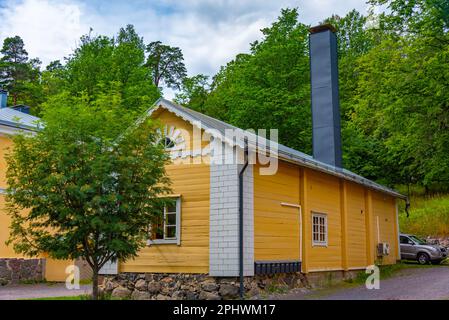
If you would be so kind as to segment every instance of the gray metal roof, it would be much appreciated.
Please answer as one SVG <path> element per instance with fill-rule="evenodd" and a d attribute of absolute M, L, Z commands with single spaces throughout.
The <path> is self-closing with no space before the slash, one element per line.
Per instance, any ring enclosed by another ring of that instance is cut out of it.
<path fill-rule="evenodd" d="M 328 164 L 318 161 L 311 156 L 278 143 L 278 158 L 291 162 L 325 173 L 357 183 L 401 199 L 406 199 L 406 197 L 398 192 L 354 173 L 348 170 L 328 165 Z M 176 104 L 165 99 L 161 98 L 155 103 L 153 107 L 149 109 L 146 115 L 150 115 L 160 107 L 162 107 L 176 114 L 185 120 L 193 124 L 196 122 L 200 122 L 203 129 L 216 130 L 224 137 L 226 129 L 243 130 L 224 122 L 185 107 Z"/>
<path fill-rule="evenodd" d="M 30 130 L 34 131 L 38 129 L 38 122 L 40 118 L 7 107 L 8 108 L 0 108 L 0 124 L 5 125 L 11 127 L 22 128 L 20 129 Z"/>

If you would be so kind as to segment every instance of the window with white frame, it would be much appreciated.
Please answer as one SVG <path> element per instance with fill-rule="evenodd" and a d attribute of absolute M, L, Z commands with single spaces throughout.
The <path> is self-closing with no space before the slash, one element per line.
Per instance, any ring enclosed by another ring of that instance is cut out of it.
<path fill-rule="evenodd" d="M 160 216 L 156 217 L 150 225 L 150 239 L 147 244 L 176 244 L 180 245 L 180 241 L 181 201 L 179 197 L 170 199 L 170 203 L 163 207 L 163 211 Z"/>
<path fill-rule="evenodd" d="M 312 244 L 315 246 L 327 246 L 327 241 L 328 237 L 327 236 L 328 232 L 327 219 L 327 215 L 325 214 L 312 212 Z"/>

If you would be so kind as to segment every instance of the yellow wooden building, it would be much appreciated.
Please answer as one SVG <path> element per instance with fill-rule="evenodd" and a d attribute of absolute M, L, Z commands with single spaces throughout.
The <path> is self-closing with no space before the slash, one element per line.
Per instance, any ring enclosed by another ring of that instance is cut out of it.
<path fill-rule="evenodd" d="M 330 26 L 312 29 L 311 42 L 312 101 L 314 157 L 277 143 L 273 137 L 265 138 L 260 134 L 241 130 L 223 122 L 163 99 L 158 100 L 145 116 L 160 122 L 166 148 L 173 161 L 165 168 L 172 181 L 173 197 L 177 204 L 166 208 L 160 230 L 149 235 L 147 245 L 133 261 L 107 263 L 100 273 L 107 275 L 122 273 L 193 273 L 221 277 L 249 276 L 288 272 L 310 272 L 360 270 L 374 264 L 394 264 L 400 257 L 398 215 L 398 201 L 406 198 L 397 192 L 344 169 L 341 165 L 341 158 L 335 34 Z M 9 221 L 3 210 L 0 214 L 0 258 L 18 257 L 13 251 L 4 245 Z M 67 263 L 47 260 L 46 278 L 62 280 Z M 1 138 L 0 173 L 1 187 L 5 188 L 3 151 L 12 142 L 4 134 Z"/>
<path fill-rule="evenodd" d="M 398 215 L 398 201 L 406 199 L 403 195 L 342 168 L 341 155 L 336 33 L 331 25 L 312 27 L 310 39 L 313 136 L 313 157 L 282 145 L 251 132 L 245 132 L 228 124 L 163 99 L 159 100 L 146 115 L 161 122 L 166 140 L 166 146 L 174 162 L 166 168 L 173 183 L 173 197 L 177 198 L 177 206 L 167 209 L 165 231 L 148 241 L 148 245 L 135 260 L 111 264 L 104 268 L 103 273 L 204 273 L 213 276 L 247 276 L 294 271 L 309 272 L 360 270 L 374 264 L 394 264 L 400 257 Z M 244 166 L 244 149 L 248 149 L 249 166 Z M 268 145 L 272 146 L 270 157 L 266 158 Z M 244 168 L 242 180 L 238 178 Z"/>
<path fill-rule="evenodd" d="M 300 152 L 278 145 L 277 164 L 277 171 L 266 175 L 261 169 L 268 168 L 257 161 L 249 165 L 244 174 L 243 188 L 244 216 L 243 224 L 244 236 L 243 246 L 244 276 L 250 276 L 260 273 L 278 273 L 284 271 L 301 271 L 305 273 L 321 271 L 360 270 L 374 264 L 393 264 L 400 259 L 398 237 L 398 200 L 406 198 L 395 191 L 372 182 L 344 169 L 332 167 Z M 234 127 L 168 101 L 160 99 L 149 113 L 151 117 L 161 122 L 166 129 L 168 140 L 173 142 L 169 148 L 173 161 L 166 169 L 172 181 L 173 197 L 177 199 L 177 206 L 167 209 L 167 213 L 173 213 L 177 218 L 166 219 L 165 232 L 156 239 L 149 239 L 147 247 L 133 260 L 110 264 L 103 270 L 103 274 L 130 273 L 202 273 L 214 276 L 239 276 L 239 186 L 238 177 L 242 164 L 237 162 L 217 163 L 216 148 L 194 137 L 193 131 L 200 132 L 204 140 L 214 140 L 222 145 L 224 161 L 226 151 L 238 153 L 239 145 L 232 146 L 220 140 L 225 136 L 224 130 L 240 131 Z M 172 228 L 174 232 L 168 232 L 166 228 Z M 176 222 L 168 225 L 168 220 Z"/>

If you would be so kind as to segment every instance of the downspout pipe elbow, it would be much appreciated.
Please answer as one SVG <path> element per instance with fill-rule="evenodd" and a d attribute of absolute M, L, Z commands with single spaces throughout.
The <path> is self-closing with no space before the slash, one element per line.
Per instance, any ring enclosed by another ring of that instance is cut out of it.
<path fill-rule="evenodd" d="M 410 201 L 408 197 L 405 200 L 406 204 L 405 207 L 406 217 L 409 218 L 409 217 Z"/>

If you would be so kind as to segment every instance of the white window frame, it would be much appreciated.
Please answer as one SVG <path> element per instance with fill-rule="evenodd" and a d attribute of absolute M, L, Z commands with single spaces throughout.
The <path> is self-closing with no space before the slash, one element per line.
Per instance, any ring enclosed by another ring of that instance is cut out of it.
<path fill-rule="evenodd" d="M 312 211 L 312 217 L 311 221 L 312 227 L 311 231 L 312 241 L 312 246 L 327 247 L 328 245 L 328 219 L 327 214 L 315 212 Z M 325 228 L 324 237 L 325 241 L 315 240 L 314 235 L 315 234 L 317 234 L 319 239 L 321 234 L 320 230 L 321 222 L 320 224 L 320 219 L 324 219 L 324 230 Z M 318 233 L 314 233 L 314 218 L 318 218 Z"/>
<path fill-rule="evenodd" d="M 147 244 L 149 246 L 155 244 L 176 244 L 179 246 L 181 243 L 181 199 L 180 195 L 175 197 L 171 197 L 176 199 L 176 237 L 174 238 L 169 238 L 165 239 L 166 225 L 165 223 L 166 219 L 167 209 L 168 208 L 164 207 L 164 221 L 163 225 L 164 239 L 148 239 Z M 150 223 L 150 229 L 148 230 L 151 230 L 151 225 Z"/>

